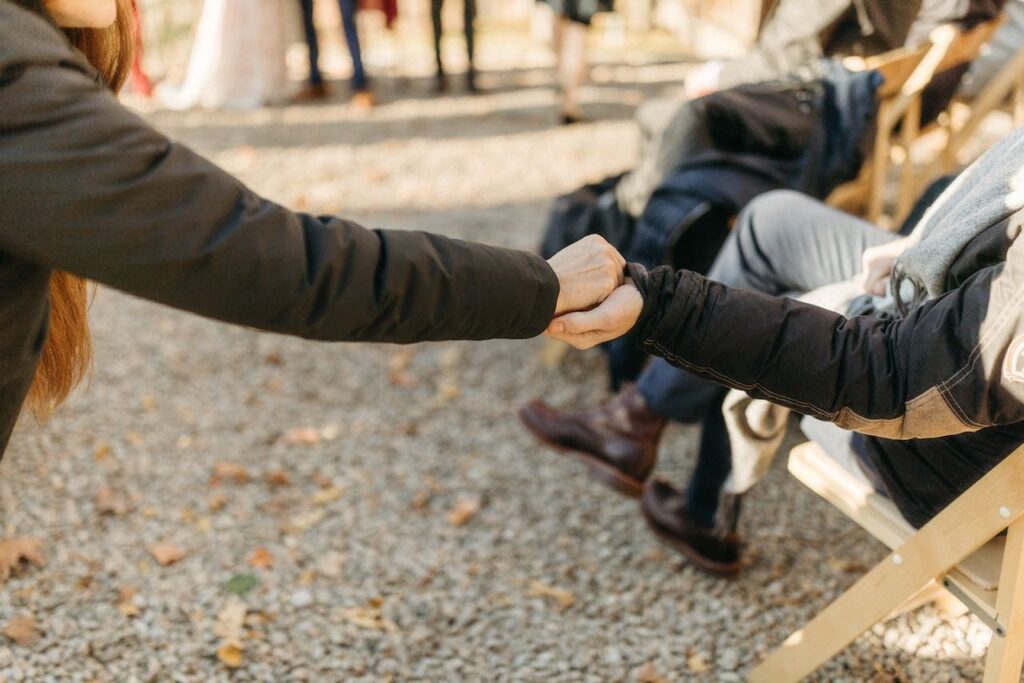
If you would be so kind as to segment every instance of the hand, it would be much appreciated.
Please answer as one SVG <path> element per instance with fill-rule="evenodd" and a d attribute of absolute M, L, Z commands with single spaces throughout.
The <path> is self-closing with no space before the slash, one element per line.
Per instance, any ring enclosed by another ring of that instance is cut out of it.
<path fill-rule="evenodd" d="M 862 257 L 862 263 L 861 284 L 864 292 L 876 296 L 882 296 L 886 295 L 886 289 L 895 261 L 909 247 L 909 238 L 905 237 L 884 244 L 871 247 L 865 250 Z"/>
<path fill-rule="evenodd" d="M 560 288 L 554 317 L 573 311 L 587 310 L 602 302 L 624 281 L 625 259 L 604 238 L 597 235 L 589 235 L 554 255 L 548 262 L 558 277 Z"/>
<path fill-rule="evenodd" d="M 628 332 L 636 324 L 643 307 L 643 298 L 630 280 L 619 287 L 601 304 L 592 310 L 569 313 L 554 319 L 546 331 L 546 335 L 569 344 L 579 349 L 586 349 L 621 336 Z"/>

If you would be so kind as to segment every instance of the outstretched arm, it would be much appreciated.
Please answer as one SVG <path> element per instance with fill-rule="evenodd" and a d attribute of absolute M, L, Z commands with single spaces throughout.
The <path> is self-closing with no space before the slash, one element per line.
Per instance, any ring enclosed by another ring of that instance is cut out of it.
<path fill-rule="evenodd" d="M 547 262 L 531 254 L 469 243 L 420 232 L 369 230 L 344 219 L 295 213 L 260 197 L 213 164 L 168 139 L 116 102 L 69 48 L 66 59 L 0 66 L 0 251 L 26 261 L 74 273 L 139 296 L 216 319 L 315 339 L 405 342 L 461 338 L 528 337 L 541 333 L 555 314 L 595 305 L 621 283 L 624 261 L 609 245 L 594 237 Z"/>

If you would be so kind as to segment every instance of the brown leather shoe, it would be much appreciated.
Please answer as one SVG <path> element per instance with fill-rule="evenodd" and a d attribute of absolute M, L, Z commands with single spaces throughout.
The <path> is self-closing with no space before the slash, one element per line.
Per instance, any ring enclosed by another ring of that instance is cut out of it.
<path fill-rule="evenodd" d="M 664 480 L 652 479 L 644 488 L 641 504 L 644 517 L 649 527 L 660 540 L 681 553 L 700 569 L 718 576 L 735 577 L 741 569 L 741 542 L 736 530 L 739 508 L 739 498 L 735 496 L 726 496 L 719 508 L 719 517 L 715 527 L 709 528 L 698 525 L 687 515 L 685 495 Z"/>
<path fill-rule="evenodd" d="M 538 398 L 520 409 L 519 416 L 524 425 L 544 443 L 580 459 L 588 464 L 594 477 L 619 492 L 634 497 L 640 497 L 644 483 L 653 469 L 657 458 L 657 447 L 667 420 L 650 411 L 640 393 L 629 387 L 607 403 L 575 413 L 552 408 Z"/>

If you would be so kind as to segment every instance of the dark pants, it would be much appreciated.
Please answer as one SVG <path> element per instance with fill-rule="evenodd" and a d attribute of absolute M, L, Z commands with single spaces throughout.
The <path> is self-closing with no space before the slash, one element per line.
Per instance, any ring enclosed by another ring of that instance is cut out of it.
<path fill-rule="evenodd" d="M 442 17 L 442 10 L 445 0 L 431 0 L 431 15 L 437 71 L 438 75 L 442 75 L 444 71 L 441 50 L 441 39 L 443 34 Z M 469 67 L 471 73 L 474 69 L 475 42 L 474 37 L 474 24 L 476 13 L 476 0 L 464 0 L 464 29 Z"/>
<path fill-rule="evenodd" d="M 823 286 L 850 279 L 860 272 L 862 254 L 866 248 L 893 240 L 897 236 L 796 192 L 782 190 L 768 193 L 752 201 L 741 214 L 733 231 L 709 272 L 709 278 L 732 287 L 758 291 L 773 295 L 797 296 Z M 731 468 L 731 453 L 721 408 L 726 392 L 723 388 L 656 358 L 638 380 L 637 388 L 654 411 L 663 416 L 684 423 L 703 423 L 704 427 L 697 465 L 687 490 L 689 515 L 699 523 L 711 525 L 717 509 L 719 494 Z"/>
<path fill-rule="evenodd" d="M 356 90 L 362 90 L 366 89 L 368 82 L 361 56 L 361 50 L 356 21 L 357 0 L 338 0 L 339 8 L 341 13 L 343 29 L 353 65 L 352 87 Z M 318 85 L 323 83 L 323 77 L 319 67 L 319 44 L 314 21 L 313 8 L 313 0 L 299 0 L 302 15 L 303 29 L 309 52 L 310 72 L 310 84 Z"/>

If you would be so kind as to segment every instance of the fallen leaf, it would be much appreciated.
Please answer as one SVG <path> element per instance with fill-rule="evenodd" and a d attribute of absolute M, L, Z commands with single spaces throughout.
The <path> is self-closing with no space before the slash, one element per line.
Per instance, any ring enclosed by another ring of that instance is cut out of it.
<path fill-rule="evenodd" d="M 451 378 L 444 378 L 438 383 L 437 395 L 436 397 L 438 401 L 445 402 L 453 400 L 459 396 L 460 392 L 459 386 L 455 380 Z"/>
<path fill-rule="evenodd" d="M 266 547 L 257 547 L 252 553 L 249 558 L 249 564 L 254 567 L 264 569 L 272 567 L 274 563 L 274 557 Z"/>
<path fill-rule="evenodd" d="M 652 662 L 649 662 L 638 669 L 635 673 L 635 678 L 637 683 L 669 683 L 668 680 L 657 671 Z"/>
<path fill-rule="evenodd" d="M 303 531 L 311 528 L 319 523 L 326 515 L 325 509 L 317 509 L 306 513 L 291 517 L 291 526 L 297 530 Z"/>
<path fill-rule="evenodd" d="M 230 593 L 237 595 L 244 595 L 260 584 L 260 580 L 255 574 L 236 574 L 229 579 L 226 584 L 226 590 Z"/>
<path fill-rule="evenodd" d="M 534 597 L 543 597 L 554 601 L 561 609 L 567 609 L 575 604 L 576 599 L 574 595 L 570 592 L 552 587 L 538 581 L 531 581 L 526 595 Z"/>
<path fill-rule="evenodd" d="M 122 516 L 126 514 L 131 508 L 131 502 L 129 498 L 123 491 L 107 487 L 103 487 L 96 493 L 96 510 L 101 514 L 107 515 Z"/>
<path fill-rule="evenodd" d="M 233 643 L 241 647 L 245 620 L 248 609 L 244 602 L 236 597 L 231 597 L 219 613 L 213 629 L 215 635 L 221 638 L 228 643 Z"/>
<path fill-rule="evenodd" d="M 329 488 L 334 486 L 334 480 L 318 471 L 311 476 L 313 483 L 322 488 Z"/>
<path fill-rule="evenodd" d="M 156 406 L 156 402 L 154 398 L 150 395 L 143 395 L 140 402 L 142 407 L 145 412 L 151 412 L 155 410 Z"/>
<path fill-rule="evenodd" d="M 374 630 L 393 633 L 399 630 L 396 625 L 382 616 L 381 611 L 379 607 L 357 607 L 355 608 L 343 609 L 340 613 L 342 618 L 355 625 L 370 630 Z"/>
<path fill-rule="evenodd" d="M 707 673 L 710 669 L 709 664 L 705 661 L 699 653 L 691 653 L 687 659 L 687 666 L 691 673 Z"/>
<path fill-rule="evenodd" d="M 186 554 L 184 549 L 177 544 L 171 541 L 165 541 L 155 544 L 149 545 L 148 550 L 160 565 L 167 566 L 175 563 L 183 559 Z"/>
<path fill-rule="evenodd" d="M 211 496 L 208 500 L 208 509 L 212 512 L 217 512 L 221 510 L 225 507 L 227 501 L 225 496 L 218 494 Z"/>
<path fill-rule="evenodd" d="M 335 551 L 328 551 L 325 555 L 318 560 L 316 566 L 316 570 L 322 575 L 328 578 L 336 578 L 341 577 L 344 560 L 344 556 Z"/>
<path fill-rule="evenodd" d="M 411 507 L 414 509 L 421 510 L 427 507 L 430 501 L 431 496 L 429 491 L 421 490 L 415 494 L 411 502 Z"/>
<path fill-rule="evenodd" d="M 299 575 L 298 580 L 298 584 L 305 586 L 311 585 L 316 579 L 317 573 L 315 569 L 309 568 L 311 569 L 306 569 Z"/>
<path fill-rule="evenodd" d="M 481 504 L 479 498 L 464 498 L 457 502 L 448 515 L 448 521 L 454 526 L 459 527 L 463 526 L 473 519 L 480 510 Z"/>
<path fill-rule="evenodd" d="M 250 478 L 248 471 L 242 466 L 234 462 L 222 461 L 215 464 L 213 470 L 210 481 L 211 485 L 216 486 L 229 481 L 236 484 L 244 484 L 248 482 Z"/>
<path fill-rule="evenodd" d="M 233 669 L 240 668 L 243 664 L 243 650 L 237 645 L 233 643 L 223 643 L 217 650 L 216 654 L 218 659 L 226 666 Z"/>
<path fill-rule="evenodd" d="M 134 599 L 138 592 L 138 587 L 129 585 L 122 587 L 119 591 L 117 600 L 115 605 L 119 612 L 126 617 L 132 617 L 138 615 L 140 611 L 138 606 L 135 604 Z"/>
<path fill-rule="evenodd" d="M 42 540 L 34 538 L 23 537 L 11 539 L 0 540 L 0 584 L 6 581 L 22 561 L 26 561 L 37 566 L 43 566 L 45 562 L 42 552 Z"/>
<path fill-rule="evenodd" d="M 105 442 L 100 442 L 95 447 L 93 452 L 94 462 L 100 462 L 106 460 L 111 454 L 111 448 L 109 444 Z"/>
<path fill-rule="evenodd" d="M 145 438 L 141 433 L 135 432 L 127 432 L 125 435 L 125 439 L 128 443 L 132 445 L 137 446 L 143 445 Z"/>
<path fill-rule="evenodd" d="M 264 357 L 264 360 L 267 364 L 279 367 L 284 364 L 283 359 L 279 351 L 276 350 L 268 352 Z"/>
<path fill-rule="evenodd" d="M 23 616 L 12 619 L 3 629 L 2 634 L 6 637 L 22 647 L 29 647 L 39 636 L 39 630 L 33 617 L 29 616 Z"/>
<path fill-rule="evenodd" d="M 313 446 L 319 443 L 321 439 L 320 431 L 312 427 L 300 427 L 289 430 L 286 434 L 284 438 L 285 443 L 291 445 Z"/>
<path fill-rule="evenodd" d="M 342 496 L 344 491 L 341 487 L 334 486 L 318 490 L 312 496 L 313 502 L 319 505 L 325 505 L 338 499 Z"/>
<path fill-rule="evenodd" d="M 267 484 L 273 487 L 281 487 L 291 485 L 291 477 L 286 471 L 278 469 L 267 473 L 264 478 Z"/>
<path fill-rule="evenodd" d="M 863 573 L 867 568 L 863 563 L 834 557 L 829 557 L 827 563 L 831 569 L 837 572 L 844 573 Z"/>

